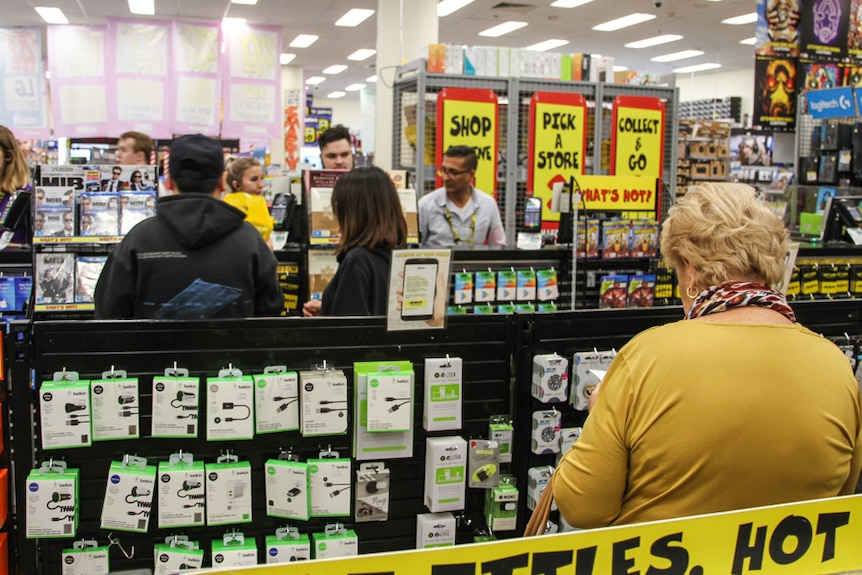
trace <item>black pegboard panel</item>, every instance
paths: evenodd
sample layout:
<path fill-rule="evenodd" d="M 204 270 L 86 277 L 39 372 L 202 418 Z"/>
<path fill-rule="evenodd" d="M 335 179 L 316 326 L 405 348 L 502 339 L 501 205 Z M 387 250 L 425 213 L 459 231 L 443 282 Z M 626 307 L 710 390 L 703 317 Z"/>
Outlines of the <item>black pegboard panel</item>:
<path fill-rule="evenodd" d="M 288 446 L 305 458 L 316 457 L 319 447 L 328 447 L 350 456 L 352 435 L 302 438 L 297 431 L 257 436 L 251 441 L 206 442 L 204 429 L 197 439 L 150 439 L 151 379 L 175 362 L 197 376 L 213 375 L 229 363 L 248 374 L 260 372 L 265 366 L 279 364 L 300 371 L 324 361 L 347 372 L 352 407 L 352 366 L 355 361 L 406 360 L 414 362 L 416 377 L 415 397 L 420 398 L 423 387 L 423 358 L 449 355 L 464 359 L 464 425 L 460 433 L 464 438 L 486 436 L 489 416 L 511 411 L 509 350 L 513 348 L 512 319 L 505 316 L 450 317 L 448 329 L 411 332 L 386 332 L 383 318 L 320 318 L 312 320 L 296 318 L 179 322 L 128 321 L 124 322 L 35 322 L 30 335 L 34 381 L 40 382 L 63 368 L 80 372 L 82 378 L 91 378 L 114 366 L 140 379 L 142 439 L 97 443 L 89 448 L 43 451 L 37 438 L 34 450 L 17 454 L 24 476 L 31 465 L 51 457 L 64 459 L 82 472 L 80 526 L 76 537 L 94 537 L 105 543 L 108 533 L 98 528 L 109 463 L 128 453 L 147 456 L 151 464 L 167 460 L 168 455 L 180 449 L 194 453 L 196 458 L 211 462 L 225 448 L 252 462 L 253 523 L 236 526 L 248 535 L 255 535 L 260 549 L 265 535 L 288 522 L 265 516 L 263 462 Z M 426 512 L 422 502 L 424 481 L 424 444 L 426 436 L 455 435 L 459 432 L 425 433 L 421 425 L 421 400 L 415 406 L 414 458 L 387 461 L 392 473 L 390 519 L 382 523 L 354 523 L 352 516 L 337 519 L 357 531 L 362 554 L 415 548 L 415 514 Z M 115 547 L 111 552 L 112 569 L 152 568 L 152 545 L 173 532 L 159 529 L 153 516 L 148 534 L 120 534 L 125 547 L 136 546 L 136 559 L 127 562 Z M 41 566 L 37 573 L 60 574 L 60 553 L 72 541 L 19 539 L 26 548 L 21 556 L 35 559 Z M 221 537 L 227 527 L 185 529 L 185 533 L 208 549 L 211 539 Z M 39 436 L 36 392 L 15 394 L 15 409 L 27 414 L 36 407 L 34 433 Z M 469 489 L 466 516 L 477 526 L 483 509 L 483 491 Z M 332 518 L 313 518 L 308 522 L 291 522 L 304 532 L 319 532 Z M 459 542 L 472 541 L 472 532 L 465 521 L 459 534 Z M 15 384 L 27 390 L 26 380 Z M 347 419 L 352 431 L 352 410 Z M 25 486 L 18 480 L 18 492 Z"/>

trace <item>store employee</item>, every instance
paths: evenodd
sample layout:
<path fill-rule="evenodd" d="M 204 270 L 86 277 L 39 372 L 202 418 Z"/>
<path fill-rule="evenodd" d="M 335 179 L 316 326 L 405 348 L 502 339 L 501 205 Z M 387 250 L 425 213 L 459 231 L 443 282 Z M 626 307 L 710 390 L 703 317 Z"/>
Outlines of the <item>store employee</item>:
<path fill-rule="evenodd" d="M 493 197 L 477 189 L 472 185 L 477 165 L 477 157 L 473 148 L 461 145 L 450 147 L 445 153 L 438 173 L 443 180 L 444 186 L 422 197 L 418 205 L 421 243 L 423 247 L 442 247 L 505 246 L 506 238 L 498 207 Z"/>

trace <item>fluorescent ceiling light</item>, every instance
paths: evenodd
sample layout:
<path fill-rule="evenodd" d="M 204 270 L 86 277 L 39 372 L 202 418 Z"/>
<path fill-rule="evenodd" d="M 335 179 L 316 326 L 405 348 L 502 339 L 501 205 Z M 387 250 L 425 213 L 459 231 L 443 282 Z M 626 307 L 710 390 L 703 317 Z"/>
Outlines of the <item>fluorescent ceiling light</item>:
<path fill-rule="evenodd" d="M 620 65 L 616 65 L 614 66 L 613 67 L 613 72 L 620 72 L 627 71 L 629 67 Z"/>
<path fill-rule="evenodd" d="M 624 44 L 626 48 L 640 49 L 668 43 L 683 39 L 683 35 L 666 34 Z"/>
<path fill-rule="evenodd" d="M 320 37 L 316 35 L 301 34 L 296 37 L 290 42 L 289 46 L 295 48 L 306 48 L 313 44 Z"/>
<path fill-rule="evenodd" d="M 551 39 L 528 46 L 524 50 L 541 51 L 545 51 L 563 46 L 569 44 L 569 41 L 557 39 Z"/>
<path fill-rule="evenodd" d="M 342 72 L 349 67 L 346 65 L 333 65 L 324 69 L 323 72 L 325 74 L 338 74 Z"/>
<path fill-rule="evenodd" d="M 355 84 L 348 85 L 345 89 L 345 91 L 358 91 L 366 87 L 366 84 L 358 83 L 353 83 Z"/>
<path fill-rule="evenodd" d="M 508 21 L 483 31 L 479 32 L 479 36 L 490 37 L 498 37 L 527 26 L 527 22 L 515 21 Z"/>
<path fill-rule="evenodd" d="M 372 49 L 359 49 L 354 52 L 347 57 L 348 60 L 355 61 L 362 61 L 376 54 L 376 50 Z"/>
<path fill-rule="evenodd" d="M 326 97 L 330 99 L 336 99 L 344 97 L 347 94 L 343 91 L 336 91 L 329 93 Z"/>
<path fill-rule="evenodd" d="M 556 0 L 550 4 L 551 7 L 566 8 L 572 8 L 577 7 L 591 2 L 594 0 Z"/>
<path fill-rule="evenodd" d="M 351 9 L 343 16 L 335 22 L 335 26 L 348 27 L 356 27 L 368 18 L 374 13 L 374 10 L 366 9 Z"/>
<path fill-rule="evenodd" d="M 673 73 L 681 74 L 684 73 L 691 73 L 708 70 L 720 68 L 722 64 L 714 63 L 705 63 L 673 69 Z"/>
<path fill-rule="evenodd" d="M 475 0 L 443 0 L 437 4 L 437 17 L 444 17 L 472 3 Z"/>
<path fill-rule="evenodd" d="M 128 0 L 129 9 L 132 14 L 143 15 L 154 15 L 155 13 L 154 0 Z"/>
<path fill-rule="evenodd" d="M 746 14 L 735 17 L 729 18 L 721 21 L 721 23 L 733 25 L 740 25 L 754 23 L 757 21 L 757 12 L 752 12 L 747 14 Z"/>
<path fill-rule="evenodd" d="M 231 0 L 231 3 L 235 4 L 250 5 L 256 5 L 258 0 Z"/>
<path fill-rule="evenodd" d="M 755 45 L 757 41 L 757 37 L 751 37 L 740 41 L 739 43 L 741 44 L 748 45 Z"/>
<path fill-rule="evenodd" d="M 222 28 L 232 28 L 241 27 L 246 24 L 246 19 L 244 18 L 225 17 L 222 21 Z"/>
<path fill-rule="evenodd" d="M 634 13 L 629 15 L 594 26 L 592 29 L 598 31 L 614 31 L 648 21 L 656 18 L 657 15 L 640 13 Z"/>
<path fill-rule="evenodd" d="M 280 64 L 283 65 L 287 65 L 292 61 L 295 59 L 296 55 L 291 53 L 281 53 L 280 56 Z"/>
<path fill-rule="evenodd" d="M 364 81 L 368 82 L 373 83 L 377 82 L 377 78 L 376 74 L 371 76 L 370 76 Z"/>
<path fill-rule="evenodd" d="M 45 22 L 49 24 L 69 24 L 68 20 L 63 13 L 61 9 L 54 7 L 35 7 L 35 9 Z"/>
<path fill-rule="evenodd" d="M 699 50 L 686 50 L 683 51 L 667 54 L 651 58 L 651 61 L 663 63 L 676 61 L 689 58 L 700 56 L 704 54 L 704 52 Z"/>
<path fill-rule="evenodd" d="M 310 85 L 316 85 L 320 84 L 325 81 L 326 81 L 326 78 L 321 76 L 312 76 L 305 81 L 305 84 Z"/>

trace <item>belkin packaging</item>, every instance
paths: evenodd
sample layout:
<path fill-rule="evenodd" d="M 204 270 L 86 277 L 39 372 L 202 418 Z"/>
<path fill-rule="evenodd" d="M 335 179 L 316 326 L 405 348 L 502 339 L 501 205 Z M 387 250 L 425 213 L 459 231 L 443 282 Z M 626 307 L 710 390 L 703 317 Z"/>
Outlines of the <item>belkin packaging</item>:
<path fill-rule="evenodd" d="M 467 442 L 459 436 L 426 438 L 425 489 L 424 501 L 427 508 L 433 512 L 451 511 L 464 509 L 465 503 L 467 456 Z"/>
<path fill-rule="evenodd" d="M 462 359 L 454 356 L 444 358 L 425 358 L 424 375 L 423 428 L 428 431 L 460 430 L 462 426 Z"/>
<path fill-rule="evenodd" d="M 355 384 L 353 452 L 357 461 L 413 457 L 412 390 L 414 378 L 412 362 L 406 361 L 385 361 L 383 362 L 355 362 L 354 367 L 354 378 Z M 374 430 L 368 426 L 370 422 L 374 425 Z"/>

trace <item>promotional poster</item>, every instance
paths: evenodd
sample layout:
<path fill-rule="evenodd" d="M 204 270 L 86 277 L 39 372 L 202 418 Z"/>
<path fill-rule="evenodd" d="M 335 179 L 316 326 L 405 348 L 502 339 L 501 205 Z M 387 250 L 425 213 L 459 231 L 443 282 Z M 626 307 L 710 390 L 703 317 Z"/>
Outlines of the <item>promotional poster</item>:
<path fill-rule="evenodd" d="M 797 57 L 799 49 L 800 0 L 757 0 L 757 9 L 758 19 L 756 29 L 756 42 L 755 47 L 757 55 Z"/>
<path fill-rule="evenodd" d="M 755 64 L 754 125 L 786 130 L 794 130 L 796 115 L 797 71 L 795 59 L 785 58 L 757 58 Z"/>
<path fill-rule="evenodd" d="M 850 4 L 851 0 L 811 0 L 802 4 L 800 23 L 801 55 L 814 58 L 844 58 L 847 54 Z"/>

